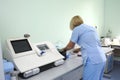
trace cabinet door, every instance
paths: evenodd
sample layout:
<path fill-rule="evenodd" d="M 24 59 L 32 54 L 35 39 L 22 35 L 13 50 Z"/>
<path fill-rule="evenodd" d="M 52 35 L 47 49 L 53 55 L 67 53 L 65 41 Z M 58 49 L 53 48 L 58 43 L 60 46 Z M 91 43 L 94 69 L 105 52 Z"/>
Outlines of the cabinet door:
<path fill-rule="evenodd" d="M 75 69 L 69 72 L 62 76 L 62 80 L 80 80 L 82 77 L 83 67 L 82 67 Z"/>
<path fill-rule="evenodd" d="M 110 52 L 106 55 L 107 60 L 105 70 L 104 72 L 107 73 L 111 71 L 113 67 L 113 52 L 112 51 Z"/>
<path fill-rule="evenodd" d="M 120 57 L 120 48 L 116 49 L 113 50 L 115 58 L 116 57 Z"/>

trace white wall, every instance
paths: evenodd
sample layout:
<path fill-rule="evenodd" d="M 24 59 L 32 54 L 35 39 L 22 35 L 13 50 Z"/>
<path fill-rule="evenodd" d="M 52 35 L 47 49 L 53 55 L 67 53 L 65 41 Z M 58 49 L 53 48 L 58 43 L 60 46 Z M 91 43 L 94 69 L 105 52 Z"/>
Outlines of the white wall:
<path fill-rule="evenodd" d="M 26 33 L 29 33 L 31 36 L 30 40 L 34 43 L 35 42 L 45 41 L 48 40 L 53 42 L 54 43 L 55 43 L 60 40 L 64 42 L 64 44 L 66 44 L 70 38 L 71 32 L 69 28 L 69 24 L 71 17 L 73 17 L 75 15 L 80 15 L 86 23 L 98 27 L 98 33 L 101 34 L 102 28 L 104 25 L 104 0 L 0 0 L 0 36 L 2 40 L 2 44 L 5 50 L 5 46 L 4 46 L 7 39 L 13 37 L 24 37 L 22 36 Z"/>

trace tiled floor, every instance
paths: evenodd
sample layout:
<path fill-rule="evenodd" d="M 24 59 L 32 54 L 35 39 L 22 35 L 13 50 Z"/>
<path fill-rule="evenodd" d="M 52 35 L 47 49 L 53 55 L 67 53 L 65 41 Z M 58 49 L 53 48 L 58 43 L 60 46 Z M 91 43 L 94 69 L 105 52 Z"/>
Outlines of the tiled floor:
<path fill-rule="evenodd" d="M 108 74 L 108 77 L 104 77 L 103 80 L 120 80 L 120 63 L 114 62 L 114 66 L 112 71 Z M 111 77 L 111 78 L 110 79 L 110 77 Z"/>

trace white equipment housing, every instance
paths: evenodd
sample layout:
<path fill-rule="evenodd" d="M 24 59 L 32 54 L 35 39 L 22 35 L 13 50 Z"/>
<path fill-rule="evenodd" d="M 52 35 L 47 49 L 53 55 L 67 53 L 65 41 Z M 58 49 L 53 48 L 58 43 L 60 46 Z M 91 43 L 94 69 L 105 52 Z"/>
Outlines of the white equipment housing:
<path fill-rule="evenodd" d="M 56 48 L 52 43 L 47 41 L 39 43 L 37 43 L 33 45 L 31 45 L 30 41 L 26 38 L 19 38 L 17 39 L 11 39 L 7 40 L 8 50 L 9 52 L 5 54 L 5 58 L 6 58 L 11 61 L 15 64 L 15 68 L 21 73 L 22 73 L 26 72 L 25 75 L 26 75 L 27 71 L 28 71 L 32 70 L 37 69 L 37 71 L 40 71 L 36 68 L 43 66 L 54 62 L 55 67 L 56 66 L 60 65 L 64 63 L 64 59 L 63 61 L 64 56 L 63 56 L 58 52 Z"/>

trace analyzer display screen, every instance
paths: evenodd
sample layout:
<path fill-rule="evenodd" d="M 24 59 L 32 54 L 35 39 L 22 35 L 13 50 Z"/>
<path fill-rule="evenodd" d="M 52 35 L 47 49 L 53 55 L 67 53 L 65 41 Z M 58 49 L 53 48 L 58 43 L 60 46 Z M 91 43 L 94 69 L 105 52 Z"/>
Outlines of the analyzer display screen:
<path fill-rule="evenodd" d="M 17 40 L 11 41 L 11 43 L 16 54 L 23 52 L 29 51 L 33 50 L 32 49 L 27 39 L 20 39 L 22 40 Z"/>

